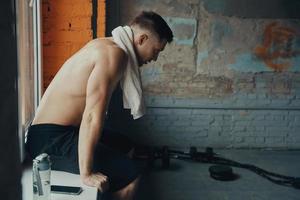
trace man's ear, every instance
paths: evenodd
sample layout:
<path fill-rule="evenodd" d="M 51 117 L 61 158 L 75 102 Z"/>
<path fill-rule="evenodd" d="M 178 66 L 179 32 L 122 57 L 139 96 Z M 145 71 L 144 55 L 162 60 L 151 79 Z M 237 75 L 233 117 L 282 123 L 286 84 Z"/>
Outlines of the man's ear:
<path fill-rule="evenodd" d="M 140 45 L 144 44 L 147 39 L 148 39 L 148 35 L 146 34 L 141 34 L 139 38 L 138 43 Z"/>

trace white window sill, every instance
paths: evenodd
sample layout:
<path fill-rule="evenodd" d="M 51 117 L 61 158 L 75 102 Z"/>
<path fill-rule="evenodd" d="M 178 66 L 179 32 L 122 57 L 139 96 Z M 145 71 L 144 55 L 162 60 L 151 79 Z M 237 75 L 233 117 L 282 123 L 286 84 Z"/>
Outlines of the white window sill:
<path fill-rule="evenodd" d="M 57 194 L 51 193 L 51 200 L 96 200 L 97 196 L 97 189 L 93 187 L 89 187 L 82 184 L 80 180 L 80 176 L 78 175 L 65 172 L 52 170 L 51 173 L 51 185 L 59 185 L 74 186 L 78 186 L 82 187 L 83 190 L 81 194 L 77 195 L 71 195 Z M 32 200 L 33 195 L 32 182 L 32 172 L 31 165 L 23 170 L 22 179 L 22 192 L 23 200 Z"/>

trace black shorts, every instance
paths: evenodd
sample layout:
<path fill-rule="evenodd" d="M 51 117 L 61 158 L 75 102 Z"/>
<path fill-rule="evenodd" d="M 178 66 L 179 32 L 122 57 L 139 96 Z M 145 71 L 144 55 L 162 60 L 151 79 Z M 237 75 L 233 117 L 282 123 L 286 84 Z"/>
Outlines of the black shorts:
<path fill-rule="evenodd" d="M 51 124 L 39 124 L 37 125 L 32 125 L 29 129 L 27 136 L 26 149 L 30 156 L 34 158 L 38 155 L 45 152 L 50 155 L 51 161 L 52 162 L 51 169 L 63 171 L 79 174 L 78 153 L 78 144 L 79 128 L 72 126 L 66 126 Z M 126 186 L 138 177 L 141 171 L 136 162 L 128 157 L 126 154 L 133 148 L 132 144 L 128 138 L 109 130 L 104 130 L 102 134 L 101 138 L 96 147 L 94 155 L 93 172 L 100 172 L 109 177 L 110 188 L 108 192 L 114 192 Z"/>

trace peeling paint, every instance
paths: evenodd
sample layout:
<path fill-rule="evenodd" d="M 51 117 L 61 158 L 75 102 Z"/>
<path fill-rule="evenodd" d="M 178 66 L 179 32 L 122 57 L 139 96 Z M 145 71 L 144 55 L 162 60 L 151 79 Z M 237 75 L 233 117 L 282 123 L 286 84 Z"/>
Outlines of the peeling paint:
<path fill-rule="evenodd" d="M 208 51 L 203 51 L 205 52 L 199 52 L 197 56 L 197 66 L 201 65 L 202 61 L 206 58 L 208 57 Z"/>
<path fill-rule="evenodd" d="M 166 22 L 168 23 L 174 34 L 174 40 L 177 44 L 184 45 L 188 45 L 192 46 L 194 44 L 194 40 L 196 36 L 197 24 L 197 23 L 196 19 L 189 18 L 169 17 L 165 17 Z"/>
<path fill-rule="evenodd" d="M 212 25 L 213 35 L 213 39 L 214 47 L 218 47 L 218 46 L 222 45 L 222 40 L 224 37 L 228 37 L 232 31 L 231 28 L 230 24 L 226 23 L 225 22 L 220 20 L 216 20 Z"/>
<path fill-rule="evenodd" d="M 131 11 L 150 9 L 162 14 L 174 33 L 174 42 L 167 45 L 157 61 L 146 67 L 142 74 L 143 87 L 146 95 L 151 105 L 160 106 L 191 106 L 229 108 L 234 107 L 269 108 L 284 107 L 290 108 L 299 107 L 299 87 L 300 57 L 297 53 L 300 49 L 300 38 L 299 19 L 284 19 L 277 17 L 279 7 L 274 10 L 274 4 L 282 0 L 268 0 L 272 5 L 256 0 L 255 6 L 264 7 L 260 10 L 251 9 L 252 2 L 247 2 L 235 0 L 200 0 L 189 0 L 185 1 L 173 0 L 154 1 L 144 0 L 138 1 L 130 0 L 123 3 L 121 19 L 126 18 Z M 279 64 L 288 64 L 285 72 Z M 276 16 L 272 18 L 261 18 L 260 14 L 266 16 Z M 286 76 L 291 82 L 287 81 L 283 78 L 278 79 L 279 76 Z M 238 17 L 243 16 L 251 15 L 255 17 Z"/>
<path fill-rule="evenodd" d="M 300 55 L 300 51 L 293 49 L 293 44 L 295 40 L 296 34 L 296 30 L 286 26 L 282 26 L 277 22 L 272 22 L 266 26 L 263 36 L 263 43 L 255 48 L 254 53 L 257 57 L 257 58 L 261 59 L 264 63 L 275 71 L 280 71 L 287 70 L 291 65 L 290 59 L 299 55 Z"/>
<path fill-rule="evenodd" d="M 241 72 L 256 72 L 269 71 L 273 71 L 269 68 L 265 68 L 267 67 L 260 61 L 256 59 L 255 58 L 252 53 L 245 53 L 237 55 L 236 56 L 235 63 L 226 65 L 231 69 Z"/>
<path fill-rule="evenodd" d="M 300 7 L 300 3 L 299 0 L 241 0 L 203 0 L 205 8 L 208 12 L 220 14 L 224 16 L 236 16 L 248 18 L 276 18 L 299 19 L 300 15 L 299 11 Z"/>
<path fill-rule="evenodd" d="M 142 68 L 141 72 L 142 82 L 142 83 L 146 85 L 149 84 L 150 84 L 159 80 L 160 79 L 161 69 L 156 66 L 152 67 L 149 66 L 147 67 Z"/>
<path fill-rule="evenodd" d="M 208 0 L 204 0 L 204 4 L 207 11 L 208 10 L 210 12 L 216 12 L 220 13 L 225 12 L 225 8 L 227 4 L 227 2 L 223 0 L 216 0 L 212 1 Z"/>
<path fill-rule="evenodd" d="M 236 71 L 243 72 L 255 72 L 253 73 L 260 72 L 270 72 L 274 71 L 272 68 L 266 67 L 265 63 L 256 58 L 252 53 L 243 53 L 245 54 L 240 54 L 236 56 L 235 63 L 231 64 L 228 64 L 227 67 Z M 290 58 L 291 67 L 286 71 L 293 72 L 299 72 L 300 70 L 300 64 L 299 66 L 300 61 L 300 57 Z"/>
<path fill-rule="evenodd" d="M 182 81 L 176 81 L 176 79 L 172 80 L 174 81 L 161 80 L 157 82 L 146 85 L 144 85 L 144 90 L 147 95 L 166 96 L 178 97 L 180 98 L 184 97 L 185 98 L 198 97 L 221 98 L 232 94 L 233 90 L 232 88 L 233 82 L 231 79 L 224 77 L 213 77 L 205 75 L 199 75 L 188 80 Z"/>

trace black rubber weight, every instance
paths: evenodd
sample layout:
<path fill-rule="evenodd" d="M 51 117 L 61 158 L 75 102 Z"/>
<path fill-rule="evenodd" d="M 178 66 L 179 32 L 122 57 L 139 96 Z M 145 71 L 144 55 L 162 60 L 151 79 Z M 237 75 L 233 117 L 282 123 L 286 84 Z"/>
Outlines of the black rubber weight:
<path fill-rule="evenodd" d="M 235 174 L 234 176 L 233 171 L 231 167 L 230 166 L 220 165 L 214 165 L 210 167 L 209 168 L 210 176 L 215 179 L 218 180 L 225 181 L 234 180 L 235 178 Z"/>

